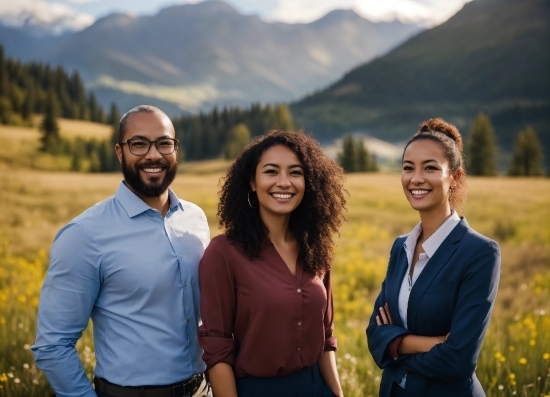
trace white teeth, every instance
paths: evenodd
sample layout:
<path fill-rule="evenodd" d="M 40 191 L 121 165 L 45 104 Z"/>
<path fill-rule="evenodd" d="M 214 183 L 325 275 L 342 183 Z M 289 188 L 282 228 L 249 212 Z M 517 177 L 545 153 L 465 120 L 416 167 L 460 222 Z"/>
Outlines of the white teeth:
<path fill-rule="evenodd" d="M 276 198 L 285 199 L 289 199 L 294 195 L 290 194 L 285 194 L 277 193 L 273 193 L 272 196 Z"/>
<path fill-rule="evenodd" d="M 414 195 L 421 195 L 429 193 L 429 190 L 420 190 L 414 189 L 416 190 L 411 190 L 411 193 Z"/>
<path fill-rule="evenodd" d="M 143 170 L 146 172 L 150 173 L 154 173 L 161 172 L 162 168 L 144 168 Z"/>

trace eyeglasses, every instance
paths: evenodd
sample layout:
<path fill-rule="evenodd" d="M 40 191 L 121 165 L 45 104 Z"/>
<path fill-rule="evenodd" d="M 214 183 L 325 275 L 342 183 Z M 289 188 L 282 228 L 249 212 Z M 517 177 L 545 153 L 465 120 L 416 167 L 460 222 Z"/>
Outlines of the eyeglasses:
<path fill-rule="evenodd" d="M 153 141 L 147 139 L 142 137 L 135 137 L 123 141 L 119 143 L 120 145 L 127 144 L 131 153 L 135 155 L 140 156 L 146 155 L 149 151 L 152 144 L 155 144 L 157 151 L 162 155 L 168 155 L 174 152 L 178 146 L 179 141 L 177 139 L 164 137 Z"/>

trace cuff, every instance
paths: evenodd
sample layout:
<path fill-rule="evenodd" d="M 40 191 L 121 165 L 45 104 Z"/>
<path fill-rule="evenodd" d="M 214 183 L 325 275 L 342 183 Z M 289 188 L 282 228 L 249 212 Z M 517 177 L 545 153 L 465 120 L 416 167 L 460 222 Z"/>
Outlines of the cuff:
<path fill-rule="evenodd" d="M 395 360 L 397 360 L 399 355 L 398 353 L 398 349 L 404 337 L 404 334 L 393 339 L 388 345 L 386 355 Z"/>

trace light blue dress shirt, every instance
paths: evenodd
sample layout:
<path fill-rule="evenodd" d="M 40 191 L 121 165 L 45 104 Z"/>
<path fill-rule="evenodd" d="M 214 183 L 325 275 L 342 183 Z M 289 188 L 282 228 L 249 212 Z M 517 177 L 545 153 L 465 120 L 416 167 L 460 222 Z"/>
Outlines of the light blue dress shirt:
<path fill-rule="evenodd" d="M 95 375 L 122 386 L 165 385 L 184 380 L 206 369 L 198 343 L 199 301 L 198 265 L 210 238 L 209 228 L 204 212 L 194 204 L 181 200 L 170 190 L 170 208 L 164 219 L 159 211 L 152 209 L 121 182 L 115 195 L 95 205 L 73 220 L 57 233 L 50 254 L 50 264 L 41 293 L 38 318 L 36 343 L 32 348 L 38 368 L 42 369 L 58 396 L 97 396 L 85 374 L 75 347 L 90 318 L 92 319 L 96 360 Z"/>

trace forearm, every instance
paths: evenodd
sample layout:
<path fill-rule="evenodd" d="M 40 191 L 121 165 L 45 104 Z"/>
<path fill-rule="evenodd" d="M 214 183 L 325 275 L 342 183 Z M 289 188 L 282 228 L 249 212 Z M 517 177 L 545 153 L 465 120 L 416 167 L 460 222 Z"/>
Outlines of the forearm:
<path fill-rule="evenodd" d="M 336 364 L 335 351 L 325 351 L 321 357 L 318 362 L 320 372 L 324 380 L 327 385 L 333 392 L 337 396 L 341 397 L 343 394 L 340 383 Z"/>
<path fill-rule="evenodd" d="M 399 345 L 397 351 L 400 354 L 411 354 L 424 353 L 429 351 L 436 345 L 445 342 L 446 336 L 422 336 L 409 334 L 404 336 Z"/>
<path fill-rule="evenodd" d="M 216 397 L 237 397 L 236 383 L 234 373 L 232 367 L 226 363 L 220 362 L 208 370 L 209 378 L 211 385 L 213 393 Z"/>
<path fill-rule="evenodd" d="M 37 367 L 43 371 L 51 386 L 59 397 L 97 397 L 93 389 L 90 381 L 86 375 L 78 354 L 74 346 L 33 346 L 32 350 L 35 357 Z"/>

